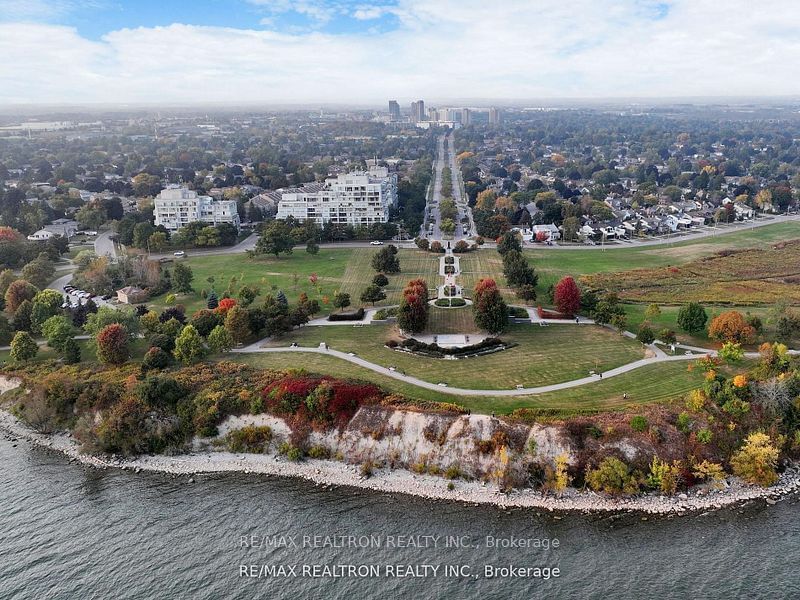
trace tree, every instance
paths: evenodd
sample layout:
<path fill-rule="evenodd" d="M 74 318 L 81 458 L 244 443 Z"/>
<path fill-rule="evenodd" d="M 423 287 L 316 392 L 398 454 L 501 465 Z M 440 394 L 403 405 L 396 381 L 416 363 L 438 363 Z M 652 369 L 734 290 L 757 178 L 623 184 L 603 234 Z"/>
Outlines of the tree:
<path fill-rule="evenodd" d="M 306 248 L 306 252 L 312 255 L 318 254 L 320 249 L 319 244 L 315 240 L 311 239 L 307 241 Z"/>
<path fill-rule="evenodd" d="M 76 364 L 80 362 L 81 358 L 81 349 L 77 342 L 74 338 L 71 337 L 65 341 L 61 350 L 61 354 L 66 364 Z"/>
<path fill-rule="evenodd" d="M 676 335 L 674 331 L 668 328 L 663 328 L 665 329 L 660 330 L 658 334 L 658 339 L 660 339 L 663 343 L 668 344 L 675 344 L 677 340 Z"/>
<path fill-rule="evenodd" d="M 216 293 L 213 288 L 208 295 L 207 302 L 207 308 L 211 310 L 216 309 L 219 305 L 219 301 Z"/>
<path fill-rule="evenodd" d="M 569 241 L 574 241 L 580 228 L 580 220 L 576 217 L 572 216 L 564 219 L 562 226 L 564 240 Z"/>
<path fill-rule="evenodd" d="M 371 284 L 362 293 L 360 298 L 362 302 L 371 302 L 374 307 L 375 302 L 383 300 L 386 298 L 386 294 L 381 287 L 375 284 Z"/>
<path fill-rule="evenodd" d="M 281 254 L 291 254 L 294 244 L 294 240 L 291 234 L 291 226 L 282 220 L 274 220 L 263 229 L 260 237 L 256 244 L 255 250 L 256 254 L 273 254 L 276 258 Z"/>
<path fill-rule="evenodd" d="M 382 287 L 380 288 L 387 286 L 389 283 L 389 279 L 382 273 L 377 273 L 373 278 L 372 283 L 377 286 Z"/>
<path fill-rule="evenodd" d="M 508 322 L 508 308 L 497 287 L 496 282 L 492 279 L 485 278 L 479 280 L 475 287 L 473 305 L 474 318 L 476 326 L 493 334 L 498 334 L 506 329 Z"/>
<path fill-rule="evenodd" d="M 417 247 L 422 250 L 428 250 L 429 248 L 429 240 L 426 238 L 419 238 L 419 237 L 414 240 Z"/>
<path fill-rule="evenodd" d="M 48 346 L 60 352 L 62 352 L 67 341 L 73 338 L 73 328 L 71 323 L 65 316 L 52 316 L 45 321 L 41 328 L 41 332 L 45 336 Z"/>
<path fill-rule="evenodd" d="M 80 226 L 85 229 L 95 230 L 100 228 L 105 222 L 107 218 L 106 212 L 90 204 L 86 204 L 77 211 L 75 217 Z"/>
<path fill-rule="evenodd" d="M 4 315 L 0 314 L 0 345 L 4 346 L 10 344 L 12 337 L 12 331 L 11 326 L 8 320 Z"/>
<path fill-rule="evenodd" d="M 724 312 L 712 320 L 709 326 L 708 335 L 713 339 L 725 342 L 730 342 L 742 344 L 753 343 L 756 334 L 754 328 L 748 324 L 744 316 L 738 311 L 732 310 Z"/>
<path fill-rule="evenodd" d="M 655 339 L 655 334 L 653 330 L 648 322 L 643 322 L 639 327 L 636 339 L 643 344 L 652 344 Z"/>
<path fill-rule="evenodd" d="M 17 277 L 11 269 L 4 269 L 0 274 L 0 297 L 4 298 L 9 286 L 18 279 Z"/>
<path fill-rule="evenodd" d="M 650 303 L 646 309 L 644 315 L 647 320 L 654 319 L 661 315 L 661 310 L 658 304 Z"/>
<path fill-rule="evenodd" d="M 614 495 L 623 493 L 630 494 L 636 493 L 640 488 L 639 480 L 626 464 L 616 457 L 606 457 L 599 465 L 596 469 L 589 470 L 586 476 L 586 482 L 594 491 L 602 491 Z"/>
<path fill-rule="evenodd" d="M 46 289 L 37 293 L 32 300 L 31 323 L 31 328 L 34 333 L 40 333 L 42 325 L 51 317 L 62 313 L 61 305 L 63 304 L 63 298 L 61 294 L 55 290 L 50 289 Z"/>
<path fill-rule="evenodd" d="M 248 306 L 254 302 L 256 298 L 260 293 L 260 289 L 245 285 L 240 288 L 238 296 L 239 296 L 240 304 L 243 306 Z"/>
<path fill-rule="evenodd" d="M 434 240 L 434 241 L 430 243 L 429 250 L 434 253 L 443 253 L 444 249 L 442 245 L 438 240 Z"/>
<path fill-rule="evenodd" d="M 35 357 L 38 352 L 38 346 L 29 333 L 22 331 L 18 331 L 11 342 L 11 349 L 10 353 L 11 359 L 17 362 L 21 362 L 29 360 Z"/>
<path fill-rule="evenodd" d="M 346 307 L 350 306 L 351 302 L 350 294 L 339 291 L 334 293 L 333 303 L 334 307 L 338 308 L 343 311 Z"/>
<path fill-rule="evenodd" d="M 26 300 L 32 301 L 39 290 L 33 285 L 22 278 L 11 283 L 5 293 L 5 307 L 8 312 L 15 313 L 21 304 Z"/>
<path fill-rule="evenodd" d="M 110 306 L 101 306 L 96 313 L 88 315 L 83 329 L 88 333 L 96 337 L 102 329 L 111 324 L 119 324 L 125 327 L 126 331 L 131 335 L 135 335 L 139 332 L 140 322 L 135 310 L 131 307 L 120 307 L 116 309 Z"/>
<path fill-rule="evenodd" d="M 519 236 L 516 232 L 508 231 L 501 236 L 497 243 L 497 252 L 502 256 L 506 254 L 507 252 L 512 251 L 522 252 L 522 247 Z"/>
<path fill-rule="evenodd" d="M 403 294 L 397 314 L 398 325 L 402 331 L 412 333 L 418 333 L 424 331 L 427 325 L 428 315 L 428 290 L 427 283 L 421 279 L 410 280 L 403 291 Z"/>
<path fill-rule="evenodd" d="M 215 327 L 223 325 L 224 321 L 224 316 L 219 313 L 219 312 L 207 309 L 202 309 L 194 313 L 190 322 L 203 337 L 207 337 Z"/>
<path fill-rule="evenodd" d="M 518 297 L 526 302 L 532 302 L 536 300 L 537 296 L 536 288 L 532 285 L 526 284 L 519 287 L 515 290 Z"/>
<path fill-rule="evenodd" d="M 118 323 L 113 323 L 105 326 L 95 337 L 98 358 L 102 363 L 117 365 L 123 364 L 129 357 L 129 335 L 127 329 L 122 325 Z"/>
<path fill-rule="evenodd" d="M 32 327 L 32 321 L 31 317 L 32 313 L 32 302 L 29 300 L 24 300 L 19 306 L 14 314 L 14 329 L 18 331 L 30 331 Z"/>
<path fill-rule="evenodd" d="M 218 325 L 210 332 L 207 339 L 209 347 L 213 353 L 229 352 L 234 346 L 234 339 L 230 332 L 224 326 Z"/>
<path fill-rule="evenodd" d="M 175 265 L 172 275 L 172 289 L 179 293 L 187 294 L 192 292 L 193 290 L 191 283 L 193 279 L 193 272 L 190 266 L 189 266 L 181 262 Z"/>
<path fill-rule="evenodd" d="M 708 317 L 704 308 L 699 303 L 691 302 L 680 308 L 677 318 L 677 323 L 682 329 L 688 333 L 696 333 L 703 330 Z"/>
<path fill-rule="evenodd" d="M 396 254 L 398 249 L 390 244 L 377 252 L 373 257 L 371 263 L 372 266 L 375 271 L 391 274 L 400 272 L 400 265 L 399 260 Z"/>
<path fill-rule="evenodd" d="M 560 313 L 571 316 L 577 313 L 580 308 L 581 292 L 573 278 L 569 276 L 565 276 L 555 285 L 553 295 L 554 302 L 557 309 Z"/>
<path fill-rule="evenodd" d="M 159 347 L 155 346 L 148 349 L 142 361 L 142 367 L 144 371 L 167 368 L 172 361 L 172 357 L 166 351 Z"/>
<path fill-rule="evenodd" d="M 503 272 L 509 285 L 515 288 L 525 285 L 530 285 L 535 286 L 538 282 L 538 277 L 520 251 L 514 250 L 508 250 L 503 256 Z"/>
<path fill-rule="evenodd" d="M 191 325 L 186 325 L 176 339 L 174 353 L 175 358 L 185 364 L 192 364 L 204 358 L 207 352 L 202 338 L 196 329 Z"/>
<path fill-rule="evenodd" d="M 732 456 L 730 462 L 735 474 L 748 482 L 766 487 L 774 484 L 778 479 L 776 468 L 780 452 L 766 433 L 756 432 L 748 436 L 742 448 Z"/>
<path fill-rule="evenodd" d="M 24 266 L 21 273 L 23 279 L 29 282 L 39 288 L 44 288 L 53 278 L 55 270 L 52 263 L 49 259 L 46 253 L 40 253 L 38 257 Z"/>
<path fill-rule="evenodd" d="M 741 361 L 744 357 L 744 351 L 741 344 L 733 342 L 725 342 L 718 353 L 718 357 L 728 363 L 733 364 Z"/>
<path fill-rule="evenodd" d="M 225 317 L 224 326 L 226 330 L 230 333 L 234 343 L 241 343 L 247 340 L 251 334 L 250 323 L 250 318 L 247 309 L 239 306 L 235 306 L 230 309 Z"/>

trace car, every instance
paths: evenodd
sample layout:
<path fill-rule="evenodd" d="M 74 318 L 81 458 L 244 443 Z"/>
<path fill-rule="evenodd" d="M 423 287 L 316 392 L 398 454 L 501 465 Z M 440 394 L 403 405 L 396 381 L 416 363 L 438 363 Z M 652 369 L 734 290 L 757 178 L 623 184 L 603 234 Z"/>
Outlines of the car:
<path fill-rule="evenodd" d="M 84 233 L 89 236 L 97 236 L 99 232 L 95 231 L 85 231 Z"/>
<path fill-rule="evenodd" d="M 183 257 L 186 255 L 185 251 L 177 251 L 172 254 L 176 257 Z"/>
<path fill-rule="evenodd" d="M 88 299 L 92 297 L 92 294 L 88 292 L 81 292 L 83 293 L 79 294 L 80 297 L 86 299 Z"/>
<path fill-rule="evenodd" d="M 109 294 L 106 294 L 101 297 L 102 300 L 107 301 L 111 299 L 113 297 Z"/>
<path fill-rule="evenodd" d="M 377 246 L 383 245 L 384 243 L 384 242 L 379 240 L 375 240 L 370 242 L 370 245 Z"/>

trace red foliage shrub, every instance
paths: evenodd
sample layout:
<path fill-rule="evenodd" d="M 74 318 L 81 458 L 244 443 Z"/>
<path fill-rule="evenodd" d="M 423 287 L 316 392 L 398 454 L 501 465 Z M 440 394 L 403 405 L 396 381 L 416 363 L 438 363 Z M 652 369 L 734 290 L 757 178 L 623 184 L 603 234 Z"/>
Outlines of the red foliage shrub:
<path fill-rule="evenodd" d="M 218 307 L 214 310 L 219 313 L 225 315 L 232 308 L 237 305 L 237 301 L 232 298 L 224 298 L 219 301 Z"/>

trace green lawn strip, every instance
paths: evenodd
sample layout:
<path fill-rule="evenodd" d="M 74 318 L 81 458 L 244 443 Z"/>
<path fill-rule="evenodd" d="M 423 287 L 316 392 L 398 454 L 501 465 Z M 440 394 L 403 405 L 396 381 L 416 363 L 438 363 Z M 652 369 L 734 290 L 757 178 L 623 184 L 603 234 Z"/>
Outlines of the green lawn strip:
<path fill-rule="evenodd" d="M 213 286 L 219 296 L 228 288 L 232 277 L 237 278 L 234 287 L 236 291 L 243 285 L 259 288 L 262 296 L 282 289 L 291 303 L 303 292 L 321 301 L 325 297 L 332 299 L 333 294 L 341 288 L 343 277 L 352 249 L 322 249 L 316 256 L 297 248 L 290 256 L 283 255 L 278 258 L 263 256 L 251 258 L 242 253 L 188 257 L 185 261 L 192 269 L 194 277 L 192 284 L 195 292 L 185 295 L 178 295 L 177 302 L 185 306 L 188 315 L 206 306 L 206 302 L 201 296 L 201 290 L 209 291 L 213 285 L 206 280 L 213 276 L 215 280 Z M 165 294 L 147 303 L 159 309 L 165 308 Z M 308 279 L 313 274 L 317 275 L 318 283 L 315 287 Z"/>
<path fill-rule="evenodd" d="M 307 371 L 369 381 L 379 385 L 386 389 L 414 399 L 456 403 L 477 413 L 489 413 L 506 414 L 518 408 L 536 408 L 564 415 L 583 412 L 594 412 L 606 410 L 621 410 L 634 405 L 679 400 L 702 383 L 704 373 L 697 369 L 689 372 L 687 362 L 661 363 L 646 366 L 616 377 L 596 381 L 587 385 L 551 393 L 527 396 L 493 397 L 452 395 L 422 388 L 396 380 L 332 356 L 313 354 L 299 355 L 288 353 L 244 354 L 227 355 L 227 359 L 262 368 L 276 369 L 303 368 Z M 623 399 L 623 393 L 628 393 L 628 399 Z"/>
<path fill-rule="evenodd" d="M 682 264 L 703 256 L 711 255 L 725 248 L 739 248 L 754 247 L 779 241 L 800 238 L 800 223 L 786 222 L 727 234 L 654 246 L 628 246 L 610 247 L 605 249 L 553 250 L 526 249 L 524 253 L 540 275 L 539 288 L 542 292 L 549 286 L 565 275 L 578 276 L 584 274 L 621 271 L 639 268 L 647 268 Z"/>
<path fill-rule="evenodd" d="M 493 354 L 462 360 L 433 359 L 394 351 L 383 346 L 393 330 L 390 326 L 371 326 L 365 327 L 333 326 L 305 327 L 268 345 L 279 347 L 295 342 L 301 346 L 316 347 L 323 341 L 336 350 L 355 353 L 362 358 L 382 366 L 393 366 L 409 375 L 434 383 L 442 382 L 454 387 L 478 389 L 510 389 L 517 385 L 534 386 L 563 382 L 586 376 L 590 370 L 607 370 L 640 359 L 644 355 L 640 344 L 603 328 L 592 326 L 556 325 L 545 327 L 526 325 L 513 325 L 500 339 L 517 343 L 516 347 Z"/>
<path fill-rule="evenodd" d="M 680 329 L 677 323 L 677 317 L 680 307 L 660 305 L 661 314 L 649 320 L 657 335 L 661 329 L 668 328 L 675 331 L 679 341 L 691 345 L 696 345 L 711 348 L 720 345 L 714 341 L 708 338 L 706 330 L 693 334 L 688 334 Z M 762 341 L 774 341 L 774 328 L 767 323 L 769 307 L 706 306 L 705 307 L 708 317 L 707 325 L 714 318 L 723 312 L 731 310 L 738 310 L 744 314 L 749 313 L 759 317 L 764 325 L 764 329 L 758 340 L 751 348 L 755 349 Z M 645 319 L 644 315 L 648 305 L 644 304 L 623 304 L 628 318 L 627 329 L 633 332 L 637 331 L 640 325 Z"/>

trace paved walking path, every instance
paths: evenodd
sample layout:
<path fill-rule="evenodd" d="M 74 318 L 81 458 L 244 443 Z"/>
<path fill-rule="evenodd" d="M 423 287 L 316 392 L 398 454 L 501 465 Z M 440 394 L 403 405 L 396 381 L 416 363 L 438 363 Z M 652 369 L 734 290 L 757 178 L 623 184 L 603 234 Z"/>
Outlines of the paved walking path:
<path fill-rule="evenodd" d="M 660 363 L 691 360 L 699 358 L 698 354 L 669 356 L 662 352 L 651 358 L 644 358 L 601 373 L 566 382 L 541 386 L 509 389 L 471 389 L 452 387 L 429 382 L 368 361 L 353 354 L 323 347 L 261 347 L 261 341 L 249 346 L 233 350 L 238 353 L 282 353 L 291 352 L 312 353 L 333 356 L 389 377 L 423 388 L 451 395 L 466 396 L 517 396 L 539 394 L 577 387 L 620 375 L 648 365 Z"/>

